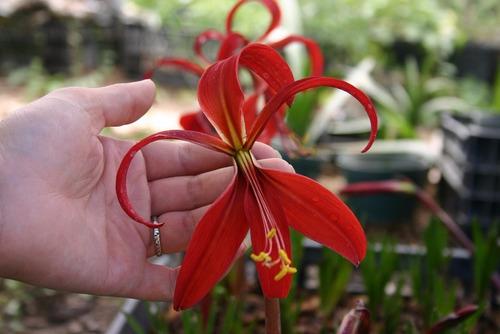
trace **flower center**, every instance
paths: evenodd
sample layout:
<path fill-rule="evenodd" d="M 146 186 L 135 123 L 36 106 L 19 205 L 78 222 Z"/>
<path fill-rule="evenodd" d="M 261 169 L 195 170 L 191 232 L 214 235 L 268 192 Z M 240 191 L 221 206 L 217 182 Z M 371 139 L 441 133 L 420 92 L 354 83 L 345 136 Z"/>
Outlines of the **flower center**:
<path fill-rule="evenodd" d="M 269 268 L 279 265 L 280 271 L 273 277 L 277 281 L 289 274 L 297 273 L 297 268 L 291 266 L 292 262 L 285 249 L 285 244 L 282 236 L 279 232 L 276 220 L 268 204 L 260 183 L 250 152 L 245 150 L 240 150 L 235 155 L 235 159 L 249 183 L 258 204 L 259 210 L 262 220 L 264 231 L 266 237 L 264 250 L 257 254 L 250 254 L 251 258 L 256 262 Z M 274 258 L 272 256 L 274 250 Z"/>

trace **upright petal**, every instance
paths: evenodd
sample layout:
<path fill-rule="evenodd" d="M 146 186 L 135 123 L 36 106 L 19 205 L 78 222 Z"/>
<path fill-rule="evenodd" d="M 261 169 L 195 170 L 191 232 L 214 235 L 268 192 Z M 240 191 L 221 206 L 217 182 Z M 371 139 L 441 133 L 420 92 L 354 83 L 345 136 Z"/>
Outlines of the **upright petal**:
<path fill-rule="evenodd" d="M 311 76 L 319 76 L 323 75 L 324 63 L 324 58 L 321 49 L 315 40 L 308 38 L 300 36 L 295 35 L 291 35 L 281 40 L 270 43 L 267 44 L 273 48 L 279 50 L 283 48 L 292 43 L 297 42 L 304 44 L 308 52 L 311 65 Z"/>
<path fill-rule="evenodd" d="M 302 175 L 261 168 L 261 173 L 267 182 L 262 182 L 265 193 L 274 190 L 280 193 L 279 199 L 283 208 L 290 226 L 300 233 L 330 248 L 349 260 L 355 265 L 359 264 L 366 254 L 366 239 L 360 223 L 350 209 L 335 195 L 318 183 Z"/>
<path fill-rule="evenodd" d="M 217 56 L 217 60 L 221 60 L 229 57 L 234 55 L 243 47 L 250 42 L 243 36 L 236 33 L 232 33 L 225 37 L 225 38 L 221 44 L 218 51 Z"/>
<path fill-rule="evenodd" d="M 200 80 L 197 93 L 200 106 L 203 111 L 221 138 L 233 148 L 239 148 L 242 144 L 242 140 L 245 136 L 245 132 L 243 115 L 241 110 L 244 99 L 243 93 L 239 83 L 238 74 L 238 58 L 234 56 L 221 61 L 216 62 L 205 71 Z"/>
<path fill-rule="evenodd" d="M 174 298 L 174 308 L 177 310 L 189 308 L 202 299 L 211 289 L 227 272 L 237 252 L 249 229 L 249 225 L 244 215 L 244 201 L 246 181 L 236 173 L 231 183 L 221 196 L 216 200 L 197 225 L 187 249 L 176 284 Z"/>
<path fill-rule="evenodd" d="M 216 30 L 212 29 L 208 29 L 203 32 L 197 36 L 193 45 L 194 52 L 197 57 L 208 65 L 213 62 L 207 58 L 203 51 L 203 46 L 209 41 L 217 41 L 221 43 L 223 42 L 225 38 L 223 34 Z"/>
<path fill-rule="evenodd" d="M 279 7 L 275 0 L 240 0 L 231 10 L 228 15 L 226 19 L 226 33 L 229 34 L 234 32 L 232 29 L 234 16 L 237 10 L 244 4 L 252 1 L 259 2 L 265 6 L 268 10 L 271 15 L 271 20 L 268 27 L 263 34 L 255 40 L 259 41 L 263 39 L 273 30 L 280 24 L 281 16 L 281 12 Z"/>
<path fill-rule="evenodd" d="M 170 66 L 177 67 L 184 70 L 194 73 L 201 76 L 204 72 L 204 68 L 197 64 L 188 60 L 180 58 L 163 58 L 158 60 L 154 66 L 148 71 L 143 75 L 144 79 L 152 78 L 154 72 L 160 68 Z"/>
<path fill-rule="evenodd" d="M 223 140 L 235 148 L 242 148 L 243 140 L 246 136 L 243 108 L 244 96 L 238 78 L 238 69 L 240 64 L 245 66 L 265 81 L 269 87 L 276 91 L 293 82 L 293 75 L 285 60 L 274 50 L 266 45 L 254 43 L 245 47 L 236 55 L 217 62 L 205 70 L 200 80 L 198 88 L 198 100 L 203 111 Z"/>
<path fill-rule="evenodd" d="M 242 49 L 239 55 L 239 62 L 248 68 L 264 80 L 270 88 L 276 92 L 294 82 L 293 74 L 289 66 L 283 57 L 276 51 L 265 44 L 253 43 Z M 287 103 L 291 104 L 292 99 L 287 99 Z"/>

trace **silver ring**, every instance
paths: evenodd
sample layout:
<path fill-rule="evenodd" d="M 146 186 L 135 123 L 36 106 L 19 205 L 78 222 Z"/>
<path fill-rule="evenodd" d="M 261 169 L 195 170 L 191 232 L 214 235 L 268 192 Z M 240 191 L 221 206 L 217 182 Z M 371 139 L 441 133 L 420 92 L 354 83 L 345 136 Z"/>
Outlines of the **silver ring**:
<path fill-rule="evenodd" d="M 157 257 L 160 257 L 162 254 L 162 249 L 161 245 L 160 232 L 159 228 L 154 228 L 153 231 L 153 236 L 155 249 L 155 253 Z M 153 218 L 152 216 L 153 223 L 158 224 L 159 224 L 156 216 L 154 216 Z"/>

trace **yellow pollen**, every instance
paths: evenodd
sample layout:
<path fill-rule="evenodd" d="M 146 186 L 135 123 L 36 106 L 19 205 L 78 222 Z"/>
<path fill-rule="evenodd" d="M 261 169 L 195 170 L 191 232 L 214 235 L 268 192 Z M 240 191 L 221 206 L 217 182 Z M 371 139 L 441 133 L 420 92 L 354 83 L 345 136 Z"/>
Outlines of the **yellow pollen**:
<path fill-rule="evenodd" d="M 266 237 L 269 239 L 271 239 L 275 236 L 276 232 L 276 228 L 272 228 L 268 233 Z"/>
<path fill-rule="evenodd" d="M 280 271 L 274 278 L 275 281 L 277 281 L 283 278 L 285 275 L 289 273 L 292 274 L 297 272 L 297 269 L 288 265 L 284 265 L 286 266 L 282 266 Z"/>
<path fill-rule="evenodd" d="M 281 258 L 285 263 L 285 264 L 290 265 L 291 263 L 291 261 L 288 256 L 286 252 L 284 251 L 286 250 L 280 249 L 279 252 L 279 254 Z"/>

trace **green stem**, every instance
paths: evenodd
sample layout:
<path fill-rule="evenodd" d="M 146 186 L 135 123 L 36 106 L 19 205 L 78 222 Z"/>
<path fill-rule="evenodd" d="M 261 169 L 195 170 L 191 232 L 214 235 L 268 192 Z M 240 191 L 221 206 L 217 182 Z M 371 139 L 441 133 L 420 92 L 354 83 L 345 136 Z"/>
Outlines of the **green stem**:
<path fill-rule="evenodd" d="M 265 298 L 265 325 L 267 334 L 281 334 L 280 306 L 279 302 L 279 298 Z"/>

